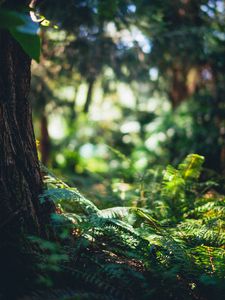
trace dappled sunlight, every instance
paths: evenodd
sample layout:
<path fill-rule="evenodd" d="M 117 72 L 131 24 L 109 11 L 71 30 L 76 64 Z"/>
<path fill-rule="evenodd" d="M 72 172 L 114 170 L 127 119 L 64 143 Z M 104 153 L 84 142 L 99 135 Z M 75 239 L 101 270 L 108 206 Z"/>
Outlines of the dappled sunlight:
<path fill-rule="evenodd" d="M 74 0 L 22 1 L 0 0 L 0 212 L 0 300 L 136 300 L 225 300 L 225 134 L 225 0 L 166 0 L 162 1 L 118 0 Z"/>

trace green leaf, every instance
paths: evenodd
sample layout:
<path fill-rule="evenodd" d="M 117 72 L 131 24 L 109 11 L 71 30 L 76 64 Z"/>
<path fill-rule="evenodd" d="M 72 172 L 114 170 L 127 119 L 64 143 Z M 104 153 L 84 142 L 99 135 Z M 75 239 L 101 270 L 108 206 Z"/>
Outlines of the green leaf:
<path fill-rule="evenodd" d="M 38 34 L 39 27 L 37 23 L 33 22 L 30 16 L 24 15 L 23 16 L 24 24 L 16 27 L 12 29 L 9 29 L 14 38 L 18 41 L 26 53 L 32 58 L 39 62 L 40 52 L 40 46 L 41 48 L 40 42 L 40 38 Z"/>
<path fill-rule="evenodd" d="M 189 179 L 192 180 L 196 180 L 199 178 L 201 171 L 202 165 L 204 162 L 204 157 L 197 154 L 189 154 L 184 160 L 180 165 L 179 163 L 178 169 L 179 169 L 182 176 L 185 180 Z"/>
<path fill-rule="evenodd" d="M 159 231 L 161 231 L 161 227 L 160 223 L 149 214 L 138 208 L 137 209 L 133 211 L 136 212 L 137 215 L 146 220 L 149 225 L 155 229 Z"/>
<path fill-rule="evenodd" d="M 24 33 L 14 29 L 11 29 L 10 32 L 14 38 L 18 41 L 23 49 L 30 57 L 38 62 L 39 62 L 40 54 L 40 47 L 41 49 L 40 41 L 40 37 L 37 35 L 35 35 Z"/>
<path fill-rule="evenodd" d="M 0 12 L 0 28 L 4 28 L 8 29 L 13 27 L 20 26 L 25 24 L 25 19 L 24 21 L 23 15 L 15 11 L 5 10 L 6 9 L 1 9 Z"/>
<path fill-rule="evenodd" d="M 9 30 L 11 34 L 19 43 L 25 52 L 33 59 L 39 62 L 41 44 L 40 46 L 40 38 L 38 34 L 39 27 L 38 23 L 33 22 L 30 16 L 24 13 L 8 10 L 0 10 L 0 28 L 4 28 Z"/>

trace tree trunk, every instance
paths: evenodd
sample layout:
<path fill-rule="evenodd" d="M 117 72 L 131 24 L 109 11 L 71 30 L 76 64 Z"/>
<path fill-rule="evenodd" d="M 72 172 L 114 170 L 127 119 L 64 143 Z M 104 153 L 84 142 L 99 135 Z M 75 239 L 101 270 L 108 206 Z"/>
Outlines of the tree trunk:
<path fill-rule="evenodd" d="M 88 83 L 88 90 L 86 100 L 84 107 L 84 113 L 88 113 L 92 99 L 92 95 L 94 83 L 94 79 L 90 79 Z"/>
<path fill-rule="evenodd" d="M 22 251 L 19 247 L 21 238 L 26 235 L 37 235 L 46 237 L 45 223 L 49 217 L 49 212 L 43 213 L 38 197 L 42 190 L 42 183 L 37 154 L 33 128 L 31 107 L 28 98 L 30 83 L 30 67 L 31 61 L 16 41 L 5 31 L 0 31 L 0 242 L 0 262 L 1 268 L 0 273 L 1 277 L 0 282 L 1 287 L 10 288 L 7 284 L 15 282 L 19 285 L 21 280 L 21 272 L 23 272 L 23 262 L 18 262 L 19 252 Z M 11 291 L 16 287 L 11 287 Z"/>
<path fill-rule="evenodd" d="M 46 114 L 44 113 L 41 118 L 41 135 L 40 144 L 41 160 L 44 165 L 47 165 L 49 161 L 50 151 L 51 146 L 49 134 L 48 129 L 48 122 Z"/>
<path fill-rule="evenodd" d="M 173 68 L 172 71 L 173 74 L 172 79 L 172 83 L 171 88 L 169 92 L 169 96 L 171 100 L 173 109 L 174 109 L 179 106 L 179 105 L 187 96 L 186 73 L 178 68 Z"/>

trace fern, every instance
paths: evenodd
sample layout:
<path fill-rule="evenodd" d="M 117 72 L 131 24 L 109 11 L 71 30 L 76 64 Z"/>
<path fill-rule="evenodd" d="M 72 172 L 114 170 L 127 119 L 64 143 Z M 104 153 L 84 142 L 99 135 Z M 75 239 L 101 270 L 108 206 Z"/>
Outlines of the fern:
<path fill-rule="evenodd" d="M 40 197 L 40 201 L 42 202 L 46 200 L 47 199 L 51 199 L 65 211 L 70 212 L 76 213 L 77 212 L 83 213 L 87 215 L 89 215 L 93 213 L 98 213 L 99 210 L 97 208 L 92 202 L 88 200 L 80 194 L 77 190 L 78 189 L 70 188 L 53 188 L 45 191 Z"/>
<path fill-rule="evenodd" d="M 51 199 L 56 204 L 58 211 L 52 218 L 60 243 L 57 247 L 38 241 L 42 247 L 50 245 L 47 251 L 49 257 L 41 256 L 39 260 L 46 268 L 41 270 L 45 278 L 55 278 L 59 276 L 67 278 L 65 284 L 75 292 L 71 295 L 65 293 L 64 299 L 127 299 L 175 299 L 211 299 L 204 292 L 206 286 L 209 291 L 209 295 L 215 294 L 218 299 L 223 300 L 225 273 L 224 254 L 225 234 L 225 219 L 224 215 L 225 203 L 225 196 L 210 192 L 211 183 L 198 183 L 204 159 L 199 155 L 191 154 L 176 168 L 168 166 L 164 173 L 162 182 L 154 182 L 154 189 L 148 181 L 142 186 L 146 197 L 145 201 L 149 201 L 149 207 L 113 207 L 101 210 L 89 200 L 79 193 L 77 189 L 70 187 L 42 166 L 46 190 L 40 198 L 41 202 Z M 158 180 L 163 176 L 157 176 Z"/>
<path fill-rule="evenodd" d="M 178 169 L 181 175 L 184 180 L 189 180 L 193 181 L 194 180 L 198 180 L 201 173 L 202 167 L 202 165 L 204 161 L 204 157 L 196 154 L 189 154 L 184 160 L 180 165 L 179 163 Z"/>

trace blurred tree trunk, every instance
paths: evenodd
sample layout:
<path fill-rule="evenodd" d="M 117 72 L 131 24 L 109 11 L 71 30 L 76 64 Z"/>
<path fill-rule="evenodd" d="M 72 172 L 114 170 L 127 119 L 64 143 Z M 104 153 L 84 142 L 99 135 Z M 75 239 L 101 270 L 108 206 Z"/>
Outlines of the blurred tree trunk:
<path fill-rule="evenodd" d="M 40 125 L 41 129 L 41 135 L 40 144 L 41 160 L 44 165 L 47 165 L 49 161 L 51 144 L 48 130 L 48 122 L 47 118 L 46 113 L 44 113 L 41 118 L 40 122 L 42 123 Z"/>
<path fill-rule="evenodd" d="M 174 108 L 178 107 L 181 102 L 186 99 L 187 95 L 187 85 L 186 81 L 187 81 L 186 75 L 184 71 L 179 69 L 180 68 L 172 68 L 172 81 L 171 88 L 169 92 L 169 96 L 171 100 L 172 104 L 173 109 Z"/>
<path fill-rule="evenodd" d="M 88 88 L 86 100 L 84 107 L 84 113 L 88 113 L 92 99 L 93 89 L 95 80 L 93 78 L 89 80 L 88 84 Z"/>
<path fill-rule="evenodd" d="M 77 110 L 76 108 L 77 104 L 78 90 L 79 92 L 80 83 L 79 83 L 75 85 L 74 90 L 74 97 L 73 101 L 67 103 L 68 106 L 70 110 L 68 119 L 68 123 L 71 128 L 72 128 L 76 119 L 77 115 Z"/>
<path fill-rule="evenodd" d="M 7 289 L 7 283 L 11 282 L 16 282 L 19 286 L 24 266 L 22 261 L 19 262 L 18 257 L 21 253 L 21 239 L 27 235 L 38 235 L 44 237 L 48 237 L 46 226 L 49 222 L 50 216 L 50 208 L 45 207 L 41 207 L 38 197 L 42 190 L 42 181 L 39 167 L 32 121 L 32 115 L 31 108 L 28 97 L 30 86 L 30 68 L 31 60 L 24 52 L 18 43 L 5 31 L 0 31 L 0 242 L 0 263 L 1 267 L 0 274 L 1 276 L 0 285 Z"/>
<path fill-rule="evenodd" d="M 224 98 L 225 86 L 225 82 L 224 69 L 221 73 L 221 69 L 219 72 L 215 67 L 212 67 L 213 73 L 213 83 L 214 95 L 213 108 L 215 116 L 215 127 L 217 128 L 218 132 L 218 136 L 219 152 L 220 152 L 218 156 L 218 171 L 219 171 L 223 174 L 225 174 L 225 113 Z"/>

